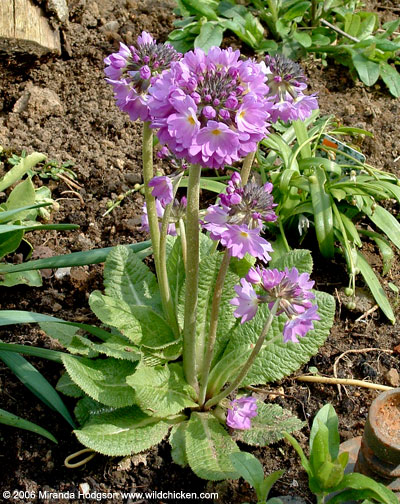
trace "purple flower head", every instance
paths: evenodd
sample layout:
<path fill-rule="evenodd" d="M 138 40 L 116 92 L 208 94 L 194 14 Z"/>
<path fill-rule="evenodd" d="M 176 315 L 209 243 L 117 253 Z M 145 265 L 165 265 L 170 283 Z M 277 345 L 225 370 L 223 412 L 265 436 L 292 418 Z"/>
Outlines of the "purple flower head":
<path fill-rule="evenodd" d="M 191 163 L 213 168 L 221 168 L 226 164 L 231 164 L 255 150 L 257 143 L 266 135 L 269 104 L 265 97 L 268 90 L 261 65 L 251 60 L 243 61 L 239 60 L 240 53 L 231 49 L 221 49 L 213 46 L 206 55 L 202 49 L 196 49 L 185 54 L 181 60 L 172 64 L 170 70 L 153 79 L 149 91 L 151 98 L 149 105 L 153 118 L 152 127 L 159 128 L 158 136 L 161 143 L 167 145 L 177 157 L 184 158 Z"/>
<path fill-rule="evenodd" d="M 172 182 L 170 178 L 166 176 L 157 176 L 150 180 L 148 185 L 153 188 L 152 195 L 159 200 L 164 207 L 168 204 L 172 202 L 173 198 L 173 186 Z"/>
<path fill-rule="evenodd" d="M 220 238 L 221 244 L 227 248 L 230 252 L 231 256 L 241 259 L 248 253 L 252 256 L 258 258 L 266 263 L 271 259 L 269 252 L 273 251 L 271 244 L 259 235 L 259 229 L 251 229 L 244 225 L 229 225 L 225 231 L 221 234 Z"/>
<path fill-rule="evenodd" d="M 232 428 L 235 429 L 247 430 L 251 428 L 251 418 L 257 417 L 257 408 L 256 399 L 250 396 L 248 397 L 244 397 L 231 401 L 230 405 L 230 409 L 228 409 L 226 421 L 227 425 Z"/>
<path fill-rule="evenodd" d="M 234 312 L 234 316 L 241 319 L 241 323 L 245 322 L 252 319 L 255 315 L 257 311 L 259 302 L 258 297 L 253 287 L 247 280 L 242 278 L 241 281 L 241 286 L 236 284 L 235 289 L 238 296 L 230 301 L 231 304 L 238 307 Z"/>
<path fill-rule="evenodd" d="M 317 312 L 318 306 L 313 304 L 313 306 L 299 315 L 290 319 L 285 324 L 283 331 L 283 340 L 285 344 L 289 341 L 296 343 L 299 343 L 298 337 L 303 338 L 308 331 L 313 329 L 313 320 L 321 320 Z"/>
<path fill-rule="evenodd" d="M 106 79 L 113 87 L 117 105 L 120 109 L 129 114 L 131 120 L 136 120 L 139 118 L 144 121 L 149 120 L 148 95 L 148 90 L 152 76 L 157 74 L 170 67 L 171 63 L 178 60 L 181 56 L 173 47 L 167 44 L 157 44 L 155 40 L 148 33 L 143 31 L 141 35 L 137 39 L 137 47 L 129 46 L 129 47 L 121 42 L 119 51 L 108 56 L 104 60 L 106 66 L 105 71 Z"/>
<path fill-rule="evenodd" d="M 209 207 L 203 221 L 203 227 L 211 232 L 211 239 L 220 240 L 223 234 L 234 226 L 245 226 L 251 230 L 257 229 L 259 234 L 262 228 L 263 222 L 271 222 L 277 219 L 274 209 L 277 205 L 273 203 L 273 198 L 271 194 L 273 187 L 270 183 L 259 186 L 254 179 L 243 187 L 241 185 L 241 179 L 239 174 L 235 172 L 231 177 L 227 185 L 226 194 L 220 194 L 220 203 Z"/>
<path fill-rule="evenodd" d="M 265 59 L 264 71 L 267 77 L 267 83 L 269 87 L 269 96 L 271 121 L 275 122 L 279 119 L 285 122 L 298 119 L 303 120 L 311 115 L 311 111 L 318 108 L 318 103 L 315 94 L 308 96 L 302 92 L 307 88 L 306 79 L 303 70 L 300 65 L 285 57 L 279 54 L 273 57 L 267 56 Z"/>
<path fill-rule="evenodd" d="M 264 269 L 257 267 L 250 269 L 246 277 L 241 279 L 241 285 L 236 285 L 235 289 L 237 296 L 231 300 L 231 304 L 237 307 L 234 313 L 234 317 L 241 318 L 241 324 L 252 319 L 256 314 L 258 307 L 261 303 L 267 303 L 270 309 L 278 302 L 277 316 L 284 313 L 289 317 L 284 326 L 283 333 L 283 342 L 299 342 L 298 337 L 304 337 L 308 331 L 313 329 L 313 320 L 320 320 L 317 310 L 318 306 L 312 304 L 310 300 L 316 298 L 311 291 L 314 284 L 310 279 L 308 273 L 301 273 L 295 268 L 280 271 L 276 269 Z"/>

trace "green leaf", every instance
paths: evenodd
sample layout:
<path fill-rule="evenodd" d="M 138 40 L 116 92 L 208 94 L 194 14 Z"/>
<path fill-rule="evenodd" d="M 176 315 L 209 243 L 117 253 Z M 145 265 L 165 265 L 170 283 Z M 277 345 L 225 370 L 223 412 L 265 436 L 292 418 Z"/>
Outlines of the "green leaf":
<path fill-rule="evenodd" d="M 275 268 L 279 270 L 283 270 L 287 267 L 289 269 L 296 267 L 300 273 L 307 273 L 311 274 L 313 267 L 313 260 L 310 251 L 305 249 L 295 249 L 290 251 L 283 254 L 278 255 L 277 257 L 273 256 L 273 257 L 269 264 L 269 268 Z"/>
<path fill-rule="evenodd" d="M 29 272 L 11 273 L 7 274 L 3 276 L 0 273 L 0 285 L 7 287 L 11 287 L 22 284 L 26 285 L 30 287 L 38 287 L 42 286 L 42 278 L 39 272 L 35 271 L 27 271 Z"/>
<path fill-rule="evenodd" d="M 74 413 L 80 425 L 82 426 L 91 420 L 93 420 L 97 415 L 101 415 L 105 413 L 110 413 L 116 411 L 118 408 L 108 407 L 98 402 L 87 396 L 85 396 L 78 401 L 74 410 Z"/>
<path fill-rule="evenodd" d="M 221 193 L 225 193 L 226 187 L 226 185 L 219 182 L 215 180 L 211 180 L 205 177 L 201 177 L 200 182 L 200 188 L 203 189 L 217 193 L 217 194 Z M 188 187 L 188 177 L 183 177 L 180 183 L 180 187 Z"/>
<path fill-rule="evenodd" d="M 264 500 L 261 502 L 264 502 L 268 497 L 270 491 L 272 487 L 279 478 L 284 474 L 284 470 L 279 470 L 273 472 L 267 476 L 261 484 L 260 493 Z M 277 498 L 273 498 L 269 500 L 268 499 L 267 504 L 284 504 L 281 500 Z"/>
<path fill-rule="evenodd" d="M 10 426 L 14 427 L 19 428 L 33 432 L 47 438 L 57 444 L 56 438 L 49 432 L 45 429 L 36 424 L 17 416 L 2 409 L 0 409 L 0 423 Z"/>
<path fill-rule="evenodd" d="M 255 489 L 257 495 L 258 501 L 265 502 L 267 496 L 261 496 L 260 494 L 261 486 L 264 480 L 264 471 L 262 466 L 258 459 L 253 455 L 249 453 L 239 451 L 230 455 L 230 459 L 234 468 L 240 475 L 246 481 Z"/>
<path fill-rule="evenodd" d="M 164 319 L 149 306 L 130 305 L 121 299 L 117 299 L 112 297 L 103 295 L 98 291 L 94 291 L 90 296 L 89 300 L 89 304 L 92 310 L 101 321 L 106 324 L 117 329 L 124 336 L 137 345 L 142 345 L 149 348 L 155 348 L 159 349 L 177 343 L 170 327 Z"/>
<path fill-rule="evenodd" d="M 232 453 L 240 451 L 239 449 L 228 433 L 215 417 L 210 413 L 202 413 L 192 412 L 191 417 L 187 425 L 185 436 L 186 453 L 188 462 L 192 470 L 198 477 L 214 481 L 226 479 L 235 479 L 239 477 L 238 473 L 234 468 L 229 458 Z"/>
<path fill-rule="evenodd" d="M 65 353 L 56 351 L 43 348 L 39 348 L 28 345 L 22 345 L 11 343 L 4 343 L 0 341 L 0 351 L 17 352 L 21 354 L 30 355 L 36 356 L 42 358 L 56 362 L 62 363 L 62 357 Z"/>
<path fill-rule="evenodd" d="M 30 178 L 28 178 L 21 182 L 13 189 L 8 198 L 5 205 L 6 210 L 14 210 L 23 207 L 29 206 L 35 204 L 35 191 L 34 187 Z M 19 212 L 13 216 L 13 221 L 23 221 L 28 214 L 30 213 L 29 210 Z"/>
<path fill-rule="evenodd" d="M 84 392 L 74 383 L 66 372 L 60 377 L 56 386 L 56 391 L 60 392 L 69 397 L 80 398 L 84 395 Z"/>
<path fill-rule="evenodd" d="M 107 258 L 104 270 L 104 283 L 107 296 L 123 301 L 129 305 L 144 305 L 151 306 L 162 313 L 160 296 L 155 276 L 135 254 L 125 247 L 119 246 L 113 249 L 109 254 Z"/>
<path fill-rule="evenodd" d="M 171 251 L 168 255 L 167 260 L 167 274 L 170 288 L 171 292 L 171 296 L 175 306 L 176 311 L 179 303 L 180 292 L 184 283 L 185 279 L 185 269 L 183 261 L 181 241 L 180 236 L 175 240 Z"/>
<path fill-rule="evenodd" d="M 182 4 L 192 13 L 199 13 L 204 16 L 211 20 L 219 20 L 215 10 L 217 6 L 217 2 L 204 1 L 204 0 L 200 2 L 195 0 L 182 0 Z"/>
<path fill-rule="evenodd" d="M 390 270 L 393 264 L 395 257 L 395 255 L 389 241 L 381 234 L 376 232 L 362 229 L 360 232 L 361 234 L 370 238 L 374 240 L 380 251 L 382 258 L 383 265 L 382 276 L 386 275 Z"/>
<path fill-rule="evenodd" d="M 108 255 L 113 249 L 113 247 L 106 247 L 108 248 L 96 249 L 88 251 L 76 252 L 55 256 L 48 258 L 40 259 L 16 265 L 8 264 L 0 264 L 0 274 L 40 269 L 69 267 L 80 266 L 105 262 Z M 134 252 L 141 259 L 150 254 L 149 244 L 152 242 L 148 241 L 127 245 L 123 246 L 128 248 Z"/>
<path fill-rule="evenodd" d="M 23 177 L 32 167 L 46 159 L 46 155 L 36 152 L 35 152 L 23 158 L 21 158 L 20 162 L 11 169 L 5 175 L 0 181 L 0 191 L 3 191 L 12 185 Z"/>
<path fill-rule="evenodd" d="M 220 46 L 223 36 L 223 30 L 220 26 L 210 22 L 206 22 L 201 26 L 200 33 L 194 40 L 194 47 L 203 49 L 206 54 L 210 48 L 214 46 Z"/>
<path fill-rule="evenodd" d="M 310 451 L 313 451 L 313 441 L 320 427 L 319 422 L 320 422 L 327 427 L 328 437 L 327 437 L 329 452 L 333 461 L 338 457 L 340 441 L 338 418 L 332 404 L 325 404 L 318 412 L 314 419 L 310 434 L 309 444 L 310 446 Z"/>
<path fill-rule="evenodd" d="M 379 77 L 380 73 L 380 65 L 371 60 L 360 53 L 356 53 L 352 52 L 352 61 L 357 72 L 362 82 L 368 86 L 371 86 L 376 83 Z"/>
<path fill-rule="evenodd" d="M 373 270 L 361 252 L 357 251 L 357 265 L 363 277 L 375 299 L 381 309 L 386 316 L 391 322 L 393 324 L 395 323 L 396 319 L 388 299 L 380 283 Z"/>
<path fill-rule="evenodd" d="M 246 276 L 250 268 L 255 265 L 256 259 L 248 253 L 246 253 L 243 259 L 239 259 L 233 256 L 231 259 L 230 266 L 230 270 L 234 273 L 239 277 L 242 278 Z"/>
<path fill-rule="evenodd" d="M 303 467 L 307 473 L 310 479 L 313 476 L 311 467 L 308 460 L 303 451 L 300 445 L 294 437 L 287 433 L 284 433 L 284 436 L 287 441 L 289 441 L 299 456 L 301 460 L 301 463 Z"/>
<path fill-rule="evenodd" d="M 114 411 L 92 416 L 82 429 L 74 431 L 79 441 L 85 446 L 105 455 L 112 456 L 125 456 L 144 451 L 161 442 L 167 434 L 169 429 L 168 423 L 147 415 L 135 406 L 119 409 Z"/>
<path fill-rule="evenodd" d="M 245 379 L 242 385 L 259 384 L 279 380 L 295 371 L 309 360 L 311 356 L 316 354 L 328 336 L 333 323 L 335 308 L 334 298 L 327 293 L 316 291 L 316 302 L 318 306 L 318 314 L 322 320 L 314 322 L 314 330 L 308 332 L 306 336 L 300 339 L 299 343 L 283 343 L 283 327 L 288 318 L 284 315 L 274 318 L 267 340 Z M 250 321 L 235 328 L 231 333 L 230 341 L 224 354 L 225 355 L 242 345 L 255 344 L 267 319 L 269 312 L 266 304 L 261 304 L 255 317 Z M 269 345 L 268 340 L 278 336 L 280 338 Z"/>
<path fill-rule="evenodd" d="M 265 446 L 276 442 L 284 438 L 284 432 L 291 432 L 299 430 L 304 427 L 305 423 L 300 420 L 289 411 L 276 404 L 266 404 L 257 400 L 257 416 L 252 419 L 251 429 L 247 430 L 235 430 L 233 437 L 236 441 L 241 441 L 252 446 Z"/>
<path fill-rule="evenodd" d="M 135 402 L 148 414 L 160 417 L 165 417 L 176 414 L 188 407 L 196 407 L 197 403 L 193 402 L 194 390 L 187 383 L 184 377 L 182 366 L 177 363 L 168 365 L 153 367 L 142 367 L 136 370 L 134 374 L 126 378 L 127 384 L 135 390 Z"/>
<path fill-rule="evenodd" d="M 354 489 L 356 492 L 352 494 L 358 498 L 366 498 L 370 497 L 375 499 L 384 504 L 398 504 L 398 500 L 394 493 L 383 485 L 364 475 L 357 473 L 350 473 L 345 475 L 340 484 L 335 488 L 335 492 L 347 488 Z M 344 493 L 340 493 L 328 500 L 328 504 L 336 504 L 342 502 L 349 502 L 349 500 L 345 500 L 341 497 L 348 498 Z M 365 492 L 369 490 L 369 493 Z"/>
<path fill-rule="evenodd" d="M 400 75 L 398 71 L 392 66 L 385 62 L 380 62 L 380 74 L 383 80 L 389 89 L 390 93 L 398 99 L 400 96 Z"/>
<path fill-rule="evenodd" d="M 217 394 L 221 390 L 225 383 L 229 382 L 241 369 L 252 351 L 252 345 L 249 344 L 245 346 L 239 346 L 231 351 L 226 353 L 220 358 L 216 362 L 210 373 L 208 381 L 207 392 L 207 396 L 211 397 Z"/>
<path fill-rule="evenodd" d="M 57 412 L 75 429 L 76 426 L 67 408 L 59 395 L 53 387 L 37 369 L 33 366 L 23 357 L 16 353 L 0 351 L 0 358 L 12 371 L 21 382 L 40 400 L 51 409 Z"/>
<path fill-rule="evenodd" d="M 291 21 L 297 18 L 302 18 L 307 11 L 308 10 L 309 10 L 311 6 L 311 2 L 307 1 L 298 1 L 300 2 L 296 2 L 293 6 L 286 10 L 282 17 L 284 20 Z"/>
<path fill-rule="evenodd" d="M 182 467 L 186 467 L 188 464 L 185 447 L 185 433 L 187 422 L 183 422 L 173 426 L 170 433 L 169 442 L 171 446 L 171 456 L 174 462 Z"/>
<path fill-rule="evenodd" d="M 56 340 L 71 353 L 75 355 L 81 355 L 92 358 L 97 356 L 98 352 L 91 350 L 90 346 L 91 342 L 85 338 L 80 338 L 78 334 L 79 328 L 69 325 L 53 322 L 44 322 L 39 324 L 41 328 L 47 335 Z"/>
<path fill-rule="evenodd" d="M 0 235 L 0 259 L 4 257 L 4 256 L 13 252 L 18 248 L 20 244 L 24 234 L 24 230 L 18 230 L 16 231 L 11 231 Z M 0 233 L 1 231 L 1 225 L 0 227 Z"/>
<path fill-rule="evenodd" d="M 348 12 L 344 17 L 345 24 L 344 25 L 344 31 L 350 35 L 356 37 L 358 34 L 361 22 L 361 19 L 359 14 L 354 14 L 350 12 Z"/>
<path fill-rule="evenodd" d="M 327 258 L 332 258 L 334 254 L 333 225 L 333 218 L 331 200 L 331 196 L 325 191 L 326 177 L 324 169 L 319 166 L 314 166 L 314 175 L 309 177 L 310 187 L 310 191 L 313 208 L 315 229 L 319 245 L 320 250 L 323 256 Z"/>
<path fill-rule="evenodd" d="M 344 474 L 344 470 L 340 463 L 336 462 L 332 462 L 325 460 L 318 468 L 315 475 L 315 479 L 319 487 L 320 488 L 326 491 L 334 490 L 338 484 L 342 481 Z"/>
<path fill-rule="evenodd" d="M 313 474 L 316 480 L 320 483 L 318 476 L 320 471 L 322 467 L 325 462 L 331 462 L 331 457 L 329 453 L 329 431 L 327 426 L 320 420 L 314 420 L 313 426 L 314 430 L 312 449 L 310 449 L 310 455 L 309 459 Z"/>
<path fill-rule="evenodd" d="M 63 363 L 71 379 L 88 395 L 97 401 L 108 406 L 119 408 L 135 404 L 135 394 L 133 390 L 126 382 L 126 377 L 132 375 L 136 367 L 135 363 L 108 358 L 103 360 L 92 360 L 83 358 L 79 360 L 67 354 L 63 356 Z"/>
<path fill-rule="evenodd" d="M 293 37 L 301 46 L 306 47 L 306 48 L 311 46 L 312 45 L 312 41 L 311 37 L 307 33 L 298 31 L 296 31 L 293 33 Z"/>

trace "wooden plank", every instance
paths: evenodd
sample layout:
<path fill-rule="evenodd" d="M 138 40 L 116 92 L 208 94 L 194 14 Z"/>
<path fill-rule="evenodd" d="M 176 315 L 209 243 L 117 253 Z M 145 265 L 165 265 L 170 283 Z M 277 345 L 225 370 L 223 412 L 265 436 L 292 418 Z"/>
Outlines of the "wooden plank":
<path fill-rule="evenodd" d="M 27 53 L 39 56 L 49 53 L 61 54 L 61 48 L 59 31 L 52 28 L 44 14 L 41 8 L 33 4 L 31 0 L 0 0 L 0 50 L 8 54 L 19 53 Z"/>

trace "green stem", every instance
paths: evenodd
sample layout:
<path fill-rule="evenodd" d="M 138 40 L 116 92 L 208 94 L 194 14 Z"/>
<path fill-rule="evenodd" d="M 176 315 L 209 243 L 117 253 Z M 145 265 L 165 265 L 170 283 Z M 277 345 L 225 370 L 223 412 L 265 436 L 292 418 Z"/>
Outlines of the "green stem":
<path fill-rule="evenodd" d="M 295 131 L 299 146 L 302 146 L 300 150 L 300 154 L 303 159 L 311 157 L 312 153 L 311 152 L 311 147 L 309 142 L 309 138 L 307 128 L 304 122 L 299 119 L 292 122 Z"/>
<path fill-rule="evenodd" d="M 143 173 L 145 196 L 147 211 L 150 233 L 152 244 L 155 265 L 157 273 L 159 268 L 159 247 L 160 235 L 158 218 L 156 210 L 155 198 L 151 195 L 151 189 L 148 184 L 154 175 L 153 166 L 153 133 L 150 127 L 150 122 L 143 122 L 143 138 L 142 151 Z"/>
<path fill-rule="evenodd" d="M 278 308 L 279 300 L 276 300 L 274 304 L 262 331 L 248 359 L 239 373 L 232 383 L 218 395 L 213 397 L 205 403 L 204 408 L 206 410 L 217 404 L 226 397 L 238 387 L 246 376 L 260 351 L 264 343 L 266 337 L 269 331 Z M 270 340 L 269 344 L 274 340 Z"/>
<path fill-rule="evenodd" d="M 187 247 L 186 234 L 185 225 L 182 219 L 179 219 L 179 231 L 181 240 L 182 254 L 185 271 L 186 271 L 187 257 Z"/>
<path fill-rule="evenodd" d="M 319 494 L 317 496 L 317 504 L 323 504 L 325 503 L 325 499 L 323 495 Z"/>
<path fill-rule="evenodd" d="M 228 272 L 231 257 L 228 250 L 226 250 L 219 270 L 214 290 L 210 320 L 209 334 L 207 344 L 207 349 L 202 368 L 201 377 L 201 384 L 199 396 L 199 405 L 202 406 L 205 401 L 209 375 L 215 347 L 219 311 L 224 284 L 227 272 Z"/>
<path fill-rule="evenodd" d="M 284 244 L 287 252 L 290 252 L 291 249 L 288 243 L 285 232 L 284 231 L 282 220 L 283 219 L 278 218 L 278 222 L 280 231 L 282 238 Z"/>
<path fill-rule="evenodd" d="M 242 186 L 244 186 L 248 181 L 254 159 L 256 152 L 256 151 L 249 153 L 245 158 L 243 162 L 243 164 L 241 172 L 241 176 Z"/>
<path fill-rule="evenodd" d="M 186 379 L 193 388 L 198 392 L 196 349 L 196 322 L 198 295 L 199 250 L 199 196 L 201 169 L 200 165 L 194 165 L 189 168 L 189 175 L 187 195 L 186 224 L 187 250 L 186 280 L 185 293 L 184 322 L 183 349 L 183 366 Z"/>

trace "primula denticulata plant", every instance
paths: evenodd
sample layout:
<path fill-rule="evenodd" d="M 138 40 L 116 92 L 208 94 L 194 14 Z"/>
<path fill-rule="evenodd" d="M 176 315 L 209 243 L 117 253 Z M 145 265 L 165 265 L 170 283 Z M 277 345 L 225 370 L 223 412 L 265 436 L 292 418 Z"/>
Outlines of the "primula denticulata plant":
<path fill-rule="evenodd" d="M 112 331 L 80 325 L 100 339 L 95 342 L 77 332 L 79 328 L 48 318 L 41 328 L 61 341 L 73 355 L 64 354 L 63 361 L 67 371 L 58 384 L 58 389 L 80 399 L 74 413 L 82 427 L 74 432 L 84 445 L 105 455 L 122 456 L 146 450 L 169 436 L 174 462 L 190 466 L 199 477 L 214 480 L 240 477 L 229 456 L 240 450 L 235 441 L 261 446 L 283 438 L 283 432 L 300 429 L 303 423 L 277 405 L 268 405 L 254 397 L 244 387 L 281 379 L 304 365 L 325 341 L 333 321 L 334 301 L 331 295 L 313 290 L 311 253 L 299 249 L 277 257 L 264 235 L 264 227 L 277 220 L 270 183 L 260 184 L 249 175 L 257 145 L 268 133 L 268 122 L 279 118 L 300 125 L 317 105 L 316 96 L 303 94 L 306 84 L 300 67 L 285 59 L 274 60 L 274 73 L 270 71 L 271 58 L 261 63 L 240 58 L 239 51 L 212 47 L 206 55 L 200 48 L 183 56 L 168 45 L 157 44 L 145 31 L 138 38 L 136 47 L 121 45 L 119 51 L 105 58 L 107 81 L 113 86 L 117 104 L 133 120 L 143 121 L 143 171 L 145 194 L 143 227 L 150 231 L 156 275 L 131 251 L 118 246 L 108 255 L 104 272 L 105 293 L 92 292 L 89 303 L 96 316 Z M 202 174 L 209 169 L 222 170 L 230 165 L 230 179 L 214 205 L 200 211 L 199 196 Z M 153 131 L 163 146 L 158 155 L 176 168 L 171 175 L 153 177 Z M 177 197 L 178 185 L 187 186 L 186 196 Z"/>

